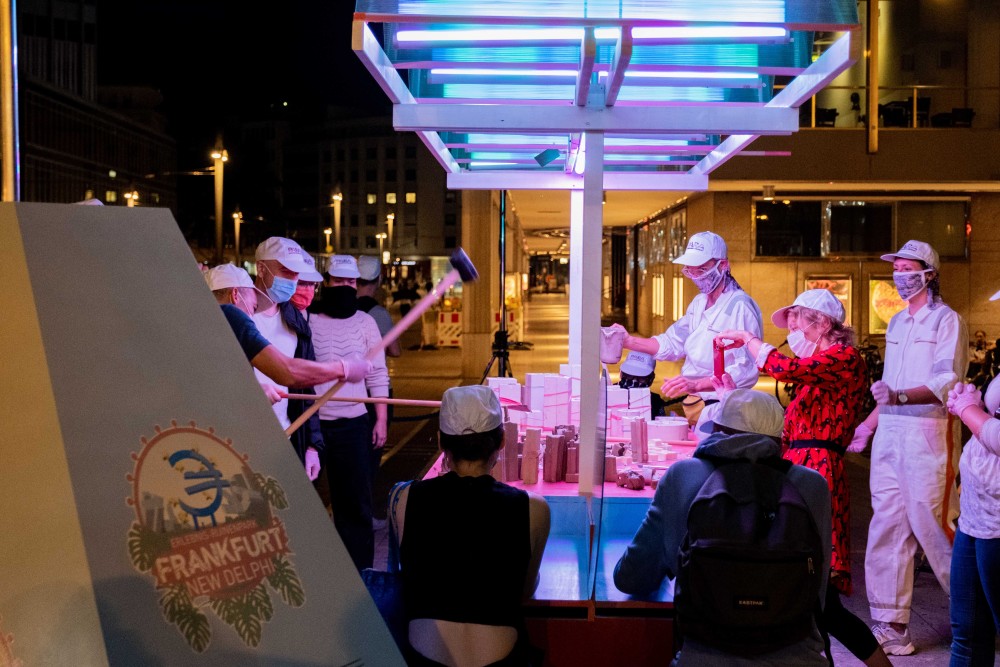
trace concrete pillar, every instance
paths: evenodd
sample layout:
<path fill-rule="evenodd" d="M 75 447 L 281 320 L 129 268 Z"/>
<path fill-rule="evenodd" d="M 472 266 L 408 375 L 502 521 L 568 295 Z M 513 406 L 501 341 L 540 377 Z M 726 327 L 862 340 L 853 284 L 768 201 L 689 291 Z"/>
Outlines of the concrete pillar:
<path fill-rule="evenodd" d="M 499 307 L 499 258 L 498 254 L 499 212 L 497 193 L 493 191 L 463 191 L 461 231 L 462 245 L 479 272 L 479 278 L 476 282 L 464 284 L 462 310 L 463 331 L 462 338 L 462 378 L 479 380 L 491 357 L 493 314 Z"/>

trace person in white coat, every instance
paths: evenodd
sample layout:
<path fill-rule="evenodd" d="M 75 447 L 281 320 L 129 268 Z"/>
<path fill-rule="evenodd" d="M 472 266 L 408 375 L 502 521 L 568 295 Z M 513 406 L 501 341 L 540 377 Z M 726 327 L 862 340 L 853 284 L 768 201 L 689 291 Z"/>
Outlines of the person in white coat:
<path fill-rule="evenodd" d="M 995 660 L 997 630 L 1000 626 L 1000 383 L 994 379 L 988 386 L 983 397 L 978 388 L 971 384 L 957 384 L 949 394 L 948 407 L 950 412 L 961 419 L 972 434 L 961 455 L 960 468 L 962 482 L 961 509 L 951 565 L 951 595 L 950 608 L 952 639 L 950 667 L 993 665 Z M 991 301 L 1000 300 L 1000 291 L 991 296 Z"/>
<path fill-rule="evenodd" d="M 665 380 L 660 390 L 667 399 L 689 396 L 699 398 L 704 401 L 692 411 L 687 410 L 689 418 L 696 420 L 701 407 L 719 402 L 712 382 L 714 367 L 714 340 L 723 330 L 745 330 L 758 338 L 762 337 L 762 318 L 759 306 L 741 287 L 731 274 L 726 243 L 720 236 L 712 232 L 700 232 L 691 236 L 684 253 L 672 262 L 684 266 L 682 273 L 694 282 L 700 293 L 692 301 L 684 315 L 667 329 L 665 333 L 649 338 L 626 335 L 622 347 L 651 355 L 657 360 L 684 360 L 680 374 Z M 758 378 L 757 364 L 744 347 L 725 351 L 725 369 L 737 388 L 753 388 Z M 686 407 L 700 401 L 685 400 Z"/>
<path fill-rule="evenodd" d="M 870 481 L 873 516 L 870 526 L 865 560 L 867 593 L 876 637 L 887 654 L 907 655 L 915 651 L 908 629 L 913 588 L 914 555 L 919 544 L 944 591 L 949 594 L 953 531 L 951 523 L 958 511 L 955 484 L 957 444 L 945 404 L 949 390 L 966 374 L 968 335 L 964 319 L 940 299 L 939 254 L 927 243 L 910 240 L 897 252 L 881 256 L 893 264 L 893 275 L 897 290 L 908 306 L 892 318 L 887 326 L 885 364 L 882 379 L 870 387 L 878 406 L 856 430 L 851 450 L 862 450 L 874 429 Z"/>

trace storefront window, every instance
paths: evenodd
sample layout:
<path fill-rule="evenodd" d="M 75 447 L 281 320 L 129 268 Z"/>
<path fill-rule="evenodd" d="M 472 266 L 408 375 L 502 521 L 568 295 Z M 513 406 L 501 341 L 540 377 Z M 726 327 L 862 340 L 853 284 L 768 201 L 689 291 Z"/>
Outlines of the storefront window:
<path fill-rule="evenodd" d="M 822 210 L 820 201 L 793 201 L 787 200 L 756 201 L 754 205 L 755 255 L 759 257 L 820 257 L 820 246 L 822 222 Z"/>
<path fill-rule="evenodd" d="M 847 254 L 868 254 L 888 252 L 895 248 L 892 239 L 892 220 L 893 202 L 832 201 L 827 203 L 824 211 L 826 226 L 828 230 L 828 241 L 823 249 L 824 256 Z"/>
<path fill-rule="evenodd" d="M 920 239 L 932 245 L 942 258 L 966 258 L 966 243 L 967 201 L 902 201 L 898 203 L 897 224 L 897 240 L 901 243 L 909 239 Z"/>

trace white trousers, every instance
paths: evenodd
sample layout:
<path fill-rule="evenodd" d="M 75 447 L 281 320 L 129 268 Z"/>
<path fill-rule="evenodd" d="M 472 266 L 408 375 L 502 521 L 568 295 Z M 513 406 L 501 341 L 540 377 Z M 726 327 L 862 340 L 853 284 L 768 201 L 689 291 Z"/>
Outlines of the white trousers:
<path fill-rule="evenodd" d="M 945 592 L 950 594 L 950 567 L 953 533 L 945 528 L 957 516 L 958 500 L 955 488 L 953 446 L 949 445 L 948 431 L 951 420 L 890 415 L 880 415 L 872 449 L 870 484 L 873 515 L 869 531 L 865 563 L 866 585 L 872 619 L 877 621 L 908 624 L 913 590 L 914 558 L 918 542 L 923 550 L 934 573 Z"/>

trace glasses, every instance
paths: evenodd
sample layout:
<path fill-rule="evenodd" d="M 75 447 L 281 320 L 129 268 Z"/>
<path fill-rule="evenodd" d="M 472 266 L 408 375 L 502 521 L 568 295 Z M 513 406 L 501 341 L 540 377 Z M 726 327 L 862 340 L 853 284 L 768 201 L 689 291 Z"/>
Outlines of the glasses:
<path fill-rule="evenodd" d="M 685 267 L 681 270 L 682 274 L 691 279 L 698 279 L 706 275 L 711 272 L 717 267 L 718 260 L 709 267 Z"/>

